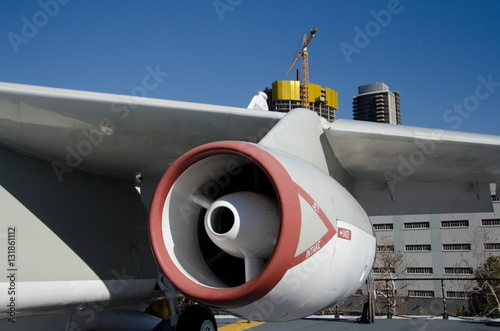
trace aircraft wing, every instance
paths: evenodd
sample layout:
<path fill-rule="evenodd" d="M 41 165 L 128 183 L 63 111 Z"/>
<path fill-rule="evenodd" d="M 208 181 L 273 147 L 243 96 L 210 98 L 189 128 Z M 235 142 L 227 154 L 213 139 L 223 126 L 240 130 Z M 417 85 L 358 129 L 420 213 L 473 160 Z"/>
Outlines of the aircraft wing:
<path fill-rule="evenodd" d="M 500 182 L 500 137 L 344 120 L 329 123 L 309 110 L 296 109 L 286 114 L 219 106 L 0 83 L 0 221 L 9 245 L 10 253 L 2 266 L 4 270 L 12 269 L 9 281 L 3 280 L 0 285 L 11 296 L 9 305 L 0 310 L 0 318 L 16 319 L 16 313 L 65 312 L 60 320 L 82 329 L 102 327 L 102 320 L 86 317 L 96 315 L 95 302 L 115 305 L 142 301 L 152 293 L 158 278 L 158 267 L 178 290 L 196 301 L 250 320 L 283 321 L 304 317 L 344 300 L 363 284 L 372 267 L 376 250 L 376 241 L 368 215 L 487 211 L 492 209 L 490 183 Z M 141 187 L 141 197 L 133 187 L 136 183 Z"/>
<path fill-rule="evenodd" d="M 185 152 L 204 143 L 221 140 L 239 140 L 257 142 L 279 121 L 283 114 L 274 112 L 254 111 L 238 108 L 128 96 L 88 92 L 5 83 L 0 83 L 0 145 L 28 155 L 53 162 L 59 177 L 64 176 L 66 168 L 73 168 L 134 181 L 136 175 L 146 172 L 160 177 L 172 162 Z"/>
<path fill-rule="evenodd" d="M 332 162 L 337 178 L 348 187 L 370 216 L 375 215 L 492 211 L 491 196 L 489 183 L 500 182 L 500 137 L 496 136 L 452 131 L 344 120 L 338 120 L 330 125 L 325 131 L 326 136 L 338 162 Z"/>

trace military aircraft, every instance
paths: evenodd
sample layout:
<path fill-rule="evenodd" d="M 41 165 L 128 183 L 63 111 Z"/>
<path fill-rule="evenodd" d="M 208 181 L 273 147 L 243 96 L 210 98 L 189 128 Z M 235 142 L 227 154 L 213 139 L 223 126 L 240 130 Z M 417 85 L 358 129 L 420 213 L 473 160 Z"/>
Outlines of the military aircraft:
<path fill-rule="evenodd" d="M 300 318 L 329 307 L 353 294 L 367 278 L 374 262 L 376 242 L 368 216 L 425 213 L 492 211 L 490 183 L 500 182 L 500 137 L 495 136 L 346 120 L 328 122 L 307 109 L 295 109 L 287 113 L 264 111 L 264 106 L 248 109 L 23 85 L 0 82 L 0 246 L 2 251 L 0 288 L 2 329 L 26 327 L 55 330 L 151 330 L 161 321 L 147 312 L 147 306 L 161 299 L 168 303 L 172 325 L 181 330 L 216 330 L 212 314 L 198 304 L 178 317 L 177 291 L 203 305 L 254 321 L 284 321 Z"/>

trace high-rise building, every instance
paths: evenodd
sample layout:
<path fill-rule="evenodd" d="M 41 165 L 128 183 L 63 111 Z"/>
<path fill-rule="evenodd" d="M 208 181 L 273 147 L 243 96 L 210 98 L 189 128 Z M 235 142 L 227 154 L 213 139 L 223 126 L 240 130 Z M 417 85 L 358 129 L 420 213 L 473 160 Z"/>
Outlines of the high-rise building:
<path fill-rule="evenodd" d="M 272 83 L 272 89 L 265 89 L 264 91 L 268 96 L 268 106 L 270 111 L 287 112 L 295 108 L 301 107 L 301 100 L 300 81 L 276 81 Z M 329 121 L 334 121 L 338 107 L 338 95 L 335 90 L 315 84 L 309 83 L 308 88 L 308 94 L 310 105 L 310 109 L 314 111 Z"/>
<path fill-rule="evenodd" d="M 395 124 L 401 124 L 400 103 L 400 96 L 399 92 L 391 92 L 386 84 L 382 83 L 375 83 L 358 87 L 358 95 L 353 98 L 353 118 L 357 120 Z"/>

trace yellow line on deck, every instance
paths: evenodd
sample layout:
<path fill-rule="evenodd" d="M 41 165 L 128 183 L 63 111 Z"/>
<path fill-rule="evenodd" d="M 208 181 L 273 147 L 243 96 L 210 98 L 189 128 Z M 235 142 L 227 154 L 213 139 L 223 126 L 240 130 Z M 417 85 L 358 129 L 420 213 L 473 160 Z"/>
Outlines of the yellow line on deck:
<path fill-rule="evenodd" d="M 265 323 L 266 322 L 250 322 L 246 320 L 243 320 L 224 326 L 218 328 L 219 331 L 240 331 L 247 330 Z"/>

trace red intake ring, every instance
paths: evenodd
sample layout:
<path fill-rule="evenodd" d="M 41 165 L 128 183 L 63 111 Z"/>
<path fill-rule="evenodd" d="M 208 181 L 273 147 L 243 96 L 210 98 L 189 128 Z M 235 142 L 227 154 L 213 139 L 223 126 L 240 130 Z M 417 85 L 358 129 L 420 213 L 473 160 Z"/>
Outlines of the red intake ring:
<path fill-rule="evenodd" d="M 154 195 L 150 211 L 150 221 L 149 228 L 152 247 L 158 263 L 162 271 L 179 291 L 199 302 L 207 305 L 224 309 L 236 308 L 248 305 L 260 299 L 270 292 L 281 280 L 289 268 L 293 267 L 293 262 L 299 241 L 301 225 L 301 214 L 298 191 L 295 184 L 282 164 L 268 152 L 264 150 L 257 145 L 244 142 L 228 141 L 222 141 L 207 144 L 193 149 L 183 155 L 170 166 L 161 179 Z M 221 154 L 232 155 L 247 159 L 262 169 L 271 181 L 277 194 L 281 217 L 279 234 L 274 252 L 263 270 L 255 277 L 249 281 L 239 286 L 224 288 L 209 287 L 202 284 L 185 275 L 183 271 L 179 269 L 170 256 L 165 245 L 162 227 L 164 226 L 162 217 L 166 199 L 172 187 L 181 174 L 192 165 L 205 158 Z"/>

